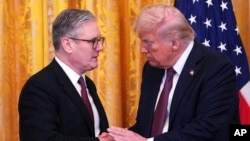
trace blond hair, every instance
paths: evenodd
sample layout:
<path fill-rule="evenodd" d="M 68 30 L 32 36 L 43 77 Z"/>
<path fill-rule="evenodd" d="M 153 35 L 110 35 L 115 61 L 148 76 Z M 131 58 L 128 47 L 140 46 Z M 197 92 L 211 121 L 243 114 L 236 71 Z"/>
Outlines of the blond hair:
<path fill-rule="evenodd" d="M 179 37 L 180 39 L 193 40 L 195 36 L 195 32 L 194 31 L 187 21 L 182 13 L 176 8 L 172 6 L 170 6 L 166 4 L 153 4 L 155 5 L 151 5 L 144 8 L 137 18 L 134 24 L 134 28 L 136 32 L 140 34 L 142 33 L 146 33 L 151 31 L 156 30 L 156 34 L 161 37 L 172 36 L 174 35 Z"/>

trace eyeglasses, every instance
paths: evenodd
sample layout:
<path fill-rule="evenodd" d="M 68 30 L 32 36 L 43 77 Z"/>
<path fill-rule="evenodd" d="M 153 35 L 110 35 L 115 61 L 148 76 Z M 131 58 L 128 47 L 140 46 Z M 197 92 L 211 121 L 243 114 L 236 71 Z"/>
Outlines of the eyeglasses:
<path fill-rule="evenodd" d="M 99 42 L 101 42 L 102 46 L 105 40 L 105 37 L 101 37 L 95 38 L 91 40 L 84 39 L 80 39 L 71 37 L 69 37 L 69 39 L 81 41 L 83 41 L 87 42 L 92 43 L 92 48 L 95 49 L 97 48 Z"/>

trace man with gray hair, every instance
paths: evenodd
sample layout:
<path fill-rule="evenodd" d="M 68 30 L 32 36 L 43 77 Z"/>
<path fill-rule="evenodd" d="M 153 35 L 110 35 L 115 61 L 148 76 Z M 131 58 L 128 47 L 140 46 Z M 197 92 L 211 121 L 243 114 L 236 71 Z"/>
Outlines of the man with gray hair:
<path fill-rule="evenodd" d="M 74 9 L 66 9 L 57 16 L 53 24 L 52 30 L 53 42 L 55 50 L 55 56 L 51 63 L 40 71 L 29 78 L 23 87 L 20 95 L 18 108 L 20 117 L 20 141 L 61 141 L 65 140 L 70 141 L 108 141 L 113 139 L 106 134 L 101 135 L 99 134 L 105 133 L 109 125 L 104 109 L 98 96 L 94 82 L 84 74 L 94 69 L 98 66 L 98 60 L 99 52 L 103 50 L 104 37 L 102 37 L 97 22 L 96 17 L 90 12 L 86 10 Z"/>

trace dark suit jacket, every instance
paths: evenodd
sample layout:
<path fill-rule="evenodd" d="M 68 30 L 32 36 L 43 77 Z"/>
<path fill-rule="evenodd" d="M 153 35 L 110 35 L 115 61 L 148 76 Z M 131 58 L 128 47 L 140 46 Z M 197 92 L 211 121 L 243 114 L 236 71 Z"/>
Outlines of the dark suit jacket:
<path fill-rule="evenodd" d="M 199 44 L 195 42 L 194 46 L 181 73 L 175 89 L 170 110 L 169 131 L 161 135 L 155 137 L 155 141 L 229 141 L 229 123 L 239 123 L 238 104 L 238 97 L 236 87 L 236 78 L 234 70 L 234 67 L 227 57 Z M 161 81 L 164 74 L 164 70 L 150 66 L 148 62 L 144 66 L 142 79 L 141 92 L 137 116 L 135 125 L 130 129 L 146 137 L 150 137 L 154 109 Z M 194 71 L 193 75 L 189 72 Z M 235 119 L 232 118 L 234 114 Z"/>
<path fill-rule="evenodd" d="M 19 112 L 20 120 L 19 122 L 20 126 L 20 141 L 47 141 L 51 140 L 56 141 L 91 141 L 98 140 L 98 138 L 95 138 L 94 128 L 90 124 L 90 118 L 87 110 L 80 96 L 75 88 L 66 74 L 54 59 L 49 65 L 39 72 L 31 77 L 26 83 L 23 88 L 20 95 L 18 108 Z M 105 131 L 108 127 L 108 121 L 103 107 L 98 97 L 97 93 L 96 88 L 92 80 L 90 80 L 86 75 L 86 80 L 87 86 L 95 104 L 97 108 L 100 118 L 100 126 L 101 132 Z"/>

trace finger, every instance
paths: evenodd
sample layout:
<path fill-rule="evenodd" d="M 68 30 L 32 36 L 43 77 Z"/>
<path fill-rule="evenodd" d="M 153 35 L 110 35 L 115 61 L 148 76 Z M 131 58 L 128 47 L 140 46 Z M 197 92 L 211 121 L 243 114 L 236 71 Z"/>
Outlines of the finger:
<path fill-rule="evenodd" d="M 99 136 L 101 137 L 105 137 L 109 136 L 109 133 L 105 132 L 104 132 Z"/>
<path fill-rule="evenodd" d="M 121 128 L 113 127 L 111 127 L 106 130 L 110 133 L 117 134 L 122 134 L 120 133 L 124 132 L 125 129 Z"/>
<path fill-rule="evenodd" d="M 125 141 L 125 137 L 123 136 L 111 133 L 110 132 L 110 136 L 112 136 L 115 141 Z"/>

